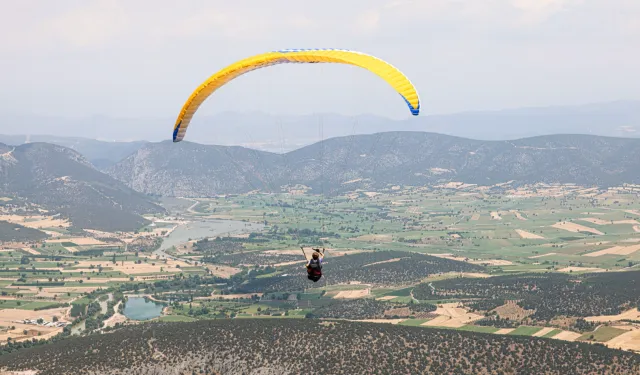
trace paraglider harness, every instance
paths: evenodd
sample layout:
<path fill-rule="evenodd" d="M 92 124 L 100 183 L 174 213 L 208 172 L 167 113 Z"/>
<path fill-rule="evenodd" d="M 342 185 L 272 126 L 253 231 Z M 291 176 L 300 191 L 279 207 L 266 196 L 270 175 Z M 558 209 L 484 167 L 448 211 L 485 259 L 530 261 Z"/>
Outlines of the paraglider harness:
<path fill-rule="evenodd" d="M 312 257 L 306 267 L 307 269 L 308 279 L 314 282 L 319 281 L 322 276 L 322 258 L 314 259 Z M 312 250 L 321 254 L 324 256 L 324 248 L 321 253 L 319 248 L 312 248 Z M 304 248 L 301 248 L 304 254 Z M 306 252 L 305 255 L 306 258 Z"/>

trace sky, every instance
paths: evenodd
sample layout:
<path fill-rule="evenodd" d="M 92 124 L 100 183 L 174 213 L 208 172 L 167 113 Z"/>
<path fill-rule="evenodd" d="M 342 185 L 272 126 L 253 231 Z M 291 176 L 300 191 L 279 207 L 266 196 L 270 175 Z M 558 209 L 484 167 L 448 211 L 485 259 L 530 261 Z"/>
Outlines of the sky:
<path fill-rule="evenodd" d="M 55 0 L 3 0 L 0 20 L 0 113 L 71 117 L 106 116 L 129 118 L 175 117 L 192 91 L 206 78 L 232 62 L 258 53 L 287 48 L 343 48 L 366 52 L 386 60 L 404 72 L 419 89 L 424 114 L 551 105 L 571 105 L 605 101 L 640 99 L 640 0 L 333 0 L 311 1 L 289 0 Z M 229 111 L 256 111 L 274 114 L 308 114 L 326 112 L 353 115 L 366 113 L 393 118 L 411 117 L 404 103 L 386 83 L 366 70 L 342 65 L 277 65 L 243 75 L 218 91 L 199 109 L 204 116 Z"/>

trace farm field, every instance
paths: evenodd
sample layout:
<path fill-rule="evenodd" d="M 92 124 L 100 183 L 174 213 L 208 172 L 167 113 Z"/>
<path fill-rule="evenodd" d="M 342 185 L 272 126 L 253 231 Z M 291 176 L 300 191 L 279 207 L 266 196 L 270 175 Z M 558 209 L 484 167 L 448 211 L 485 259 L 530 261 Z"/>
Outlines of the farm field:
<path fill-rule="evenodd" d="M 89 323 L 90 330 L 117 329 L 120 325 L 136 323 L 122 314 L 128 296 L 140 295 L 165 306 L 157 320 L 168 322 L 226 318 L 341 319 L 518 336 L 542 337 L 568 341 L 596 342 L 623 347 L 640 348 L 634 321 L 640 320 L 638 311 L 624 306 L 640 306 L 640 296 L 624 288 L 624 282 L 634 283 L 640 270 L 640 199 L 624 190 L 599 191 L 584 197 L 579 187 L 544 185 L 516 188 L 506 185 L 491 188 L 450 184 L 442 187 L 393 189 L 323 198 L 309 195 L 278 194 L 268 195 L 256 194 L 192 200 L 187 210 L 172 218 L 151 217 L 153 225 L 128 234 L 92 231 L 70 234 L 63 227 L 48 228 L 57 233 L 42 241 L 3 242 L 0 251 L 0 315 L 32 311 L 42 317 L 67 322 L 72 330 Z M 241 228 L 261 224 L 262 230 L 216 232 L 203 230 L 175 241 L 173 234 L 218 219 L 233 220 Z M 325 276 L 316 285 L 305 279 L 304 262 L 315 246 L 325 248 Z M 1 338 L 26 339 L 7 322 L 0 324 L 9 328 Z M 65 331 L 37 326 L 29 334 L 43 336 Z M 611 287 L 587 292 L 579 288 L 592 282 Z M 574 291 L 570 298 L 560 298 L 553 285 Z M 497 293 L 483 294 L 478 285 L 497 289 Z M 17 223 L 27 219 L 10 216 Z M 608 282 L 607 274 L 619 281 Z M 109 296 L 109 307 L 101 298 Z"/>
<path fill-rule="evenodd" d="M 394 250 L 424 253 L 488 266 L 496 272 L 547 271 L 579 272 L 584 271 L 625 269 L 640 261 L 640 201 L 633 192 L 622 189 L 602 190 L 584 197 L 582 187 L 546 185 L 513 188 L 508 185 L 490 188 L 450 184 L 442 187 L 381 191 L 374 195 L 360 192 L 322 199 L 313 196 L 284 194 L 271 196 L 254 195 L 230 198 L 210 199 L 198 207 L 201 215 L 222 216 L 230 219 L 266 222 L 271 227 L 286 228 L 288 235 L 276 245 L 295 247 L 300 241 L 312 247 L 322 243 L 336 250 Z"/>

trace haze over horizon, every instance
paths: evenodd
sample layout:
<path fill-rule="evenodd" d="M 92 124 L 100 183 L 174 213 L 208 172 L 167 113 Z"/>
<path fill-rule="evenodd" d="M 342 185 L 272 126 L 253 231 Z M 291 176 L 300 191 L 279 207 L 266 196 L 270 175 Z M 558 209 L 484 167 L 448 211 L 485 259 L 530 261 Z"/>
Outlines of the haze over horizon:
<path fill-rule="evenodd" d="M 369 53 L 389 61 L 405 73 L 420 90 L 423 115 L 509 108 L 580 104 L 621 100 L 640 100 L 640 87 L 634 79 L 640 65 L 640 4 L 633 0 L 545 0 L 494 0 L 481 2 L 434 0 L 365 0 L 345 3 L 332 0 L 301 5 L 281 0 L 266 3 L 244 0 L 231 3 L 219 1 L 180 1 L 62 0 L 55 3 L 29 0 L 6 4 L 0 17 L 0 32 L 11 37 L 0 40 L 0 114 L 27 115 L 81 118 L 99 115 L 124 118 L 174 118 L 193 89 L 211 74 L 235 61 L 251 55 L 284 48 L 346 48 Z M 194 120 L 224 112 L 256 111 L 276 115 L 301 115 L 321 112 L 348 115 L 369 114 L 402 120 L 410 117 L 398 95 L 379 78 L 364 69 L 322 63 L 318 66 L 275 66 L 243 76 L 223 88 L 204 103 Z"/>

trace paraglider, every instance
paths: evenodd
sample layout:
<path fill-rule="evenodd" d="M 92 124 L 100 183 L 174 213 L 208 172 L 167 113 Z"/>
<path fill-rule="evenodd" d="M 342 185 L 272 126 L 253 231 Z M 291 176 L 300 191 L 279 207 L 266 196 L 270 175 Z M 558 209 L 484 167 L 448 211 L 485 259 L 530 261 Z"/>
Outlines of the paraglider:
<path fill-rule="evenodd" d="M 190 122 L 200 106 L 212 93 L 236 78 L 251 71 L 279 64 L 296 63 L 334 63 L 351 65 L 366 69 L 383 79 L 403 98 L 412 115 L 417 116 L 420 111 L 420 99 L 416 88 L 402 72 L 390 64 L 376 57 L 364 53 L 340 49 L 287 49 L 264 53 L 243 59 L 224 68 L 211 76 L 196 88 L 184 104 L 176 120 L 173 130 L 173 142 L 179 142 L 183 140 Z M 325 252 L 313 247 L 314 252 L 310 260 L 305 255 L 308 280 L 316 282 L 322 278 L 322 268 Z"/>
<path fill-rule="evenodd" d="M 414 116 L 418 116 L 420 109 L 420 102 L 418 93 L 416 88 L 404 74 L 392 65 L 376 57 L 360 52 L 338 49 L 288 49 L 277 51 L 269 52 L 253 56 L 234 63 L 212 75 L 194 91 L 184 104 L 176 120 L 173 131 L 173 142 L 179 142 L 184 138 L 190 122 L 200 105 L 215 91 L 227 83 L 244 74 L 254 70 L 278 64 L 293 63 L 333 63 L 354 65 L 371 71 L 389 83 L 403 98 Z"/>
<path fill-rule="evenodd" d="M 325 250 L 323 247 L 322 251 L 318 248 L 312 248 L 313 252 L 311 259 L 308 259 L 305 268 L 307 269 L 308 279 L 314 282 L 319 281 L 322 276 L 322 267 L 325 254 Z M 306 260 L 307 257 L 303 246 L 301 248 Z"/>

